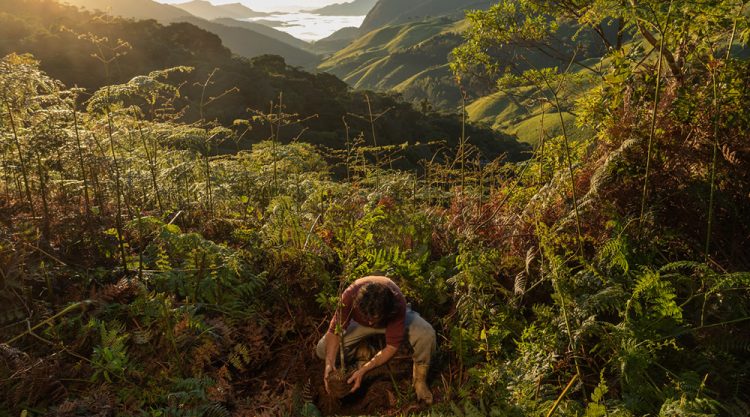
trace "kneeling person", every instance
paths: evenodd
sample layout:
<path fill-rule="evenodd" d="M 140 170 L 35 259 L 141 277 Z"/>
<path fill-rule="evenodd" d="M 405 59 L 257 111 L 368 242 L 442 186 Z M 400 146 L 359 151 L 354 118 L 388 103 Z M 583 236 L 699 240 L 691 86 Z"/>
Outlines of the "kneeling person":
<path fill-rule="evenodd" d="M 363 377 L 368 371 L 386 363 L 394 356 L 406 336 L 413 350 L 413 385 L 418 399 L 432 404 L 433 397 L 426 382 L 426 378 L 432 355 L 436 348 L 436 337 L 434 329 L 416 312 L 407 307 L 406 301 L 398 286 L 389 278 L 381 276 L 367 276 L 354 281 L 342 294 L 342 306 L 331 320 L 328 331 L 318 343 L 316 349 L 317 356 L 325 360 L 324 383 L 328 393 L 328 377 L 336 368 L 336 359 L 341 339 L 334 331 L 339 324 L 344 331 L 344 352 L 347 357 L 353 357 L 355 347 L 365 338 L 374 334 L 385 334 L 386 347 L 353 373 L 347 382 L 353 384 L 352 393 L 360 387 Z"/>

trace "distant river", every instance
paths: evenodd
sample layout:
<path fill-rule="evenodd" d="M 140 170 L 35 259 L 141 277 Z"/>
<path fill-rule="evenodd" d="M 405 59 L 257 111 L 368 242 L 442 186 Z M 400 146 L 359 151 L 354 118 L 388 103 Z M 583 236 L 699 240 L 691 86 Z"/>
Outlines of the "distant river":
<path fill-rule="evenodd" d="M 322 39 L 345 27 L 359 27 L 364 20 L 365 16 L 324 16 L 301 12 L 296 13 L 280 14 L 276 14 L 264 17 L 248 19 L 247 20 L 263 23 L 290 34 L 295 37 L 309 42 Z"/>

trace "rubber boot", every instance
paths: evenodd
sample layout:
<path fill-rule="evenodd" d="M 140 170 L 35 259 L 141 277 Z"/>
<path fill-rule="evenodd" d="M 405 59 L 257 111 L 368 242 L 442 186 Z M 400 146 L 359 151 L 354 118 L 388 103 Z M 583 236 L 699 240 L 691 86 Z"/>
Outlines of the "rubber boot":
<path fill-rule="evenodd" d="M 374 348 L 366 341 L 363 341 L 358 344 L 354 355 L 357 362 L 357 369 L 362 368 L 376 353 Z"/>
<path fill-rule="evenodd" d="M 426 381 L 429 368 L 429 365 L 413 363 L 413 386 L 418 400 L 421 400 L 428 404 L 432 404 L 433 400 L 433 395 L 428 386 Z"/>

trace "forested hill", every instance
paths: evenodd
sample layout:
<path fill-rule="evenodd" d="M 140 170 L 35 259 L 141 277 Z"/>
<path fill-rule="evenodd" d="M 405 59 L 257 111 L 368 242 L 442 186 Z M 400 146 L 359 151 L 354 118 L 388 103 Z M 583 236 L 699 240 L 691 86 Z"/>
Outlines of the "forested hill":
<path fill-rule="evenodd" d="M 65 0 L 59 2 L 85 8 L 91 11 L 98 10 L 102 12 L 106 11 L 116 16 L 130 17 L 136 19 L 154 19 L 158 21 L 171 21 L 187 17 L 194 16 L 188 12 L 172 5 L 164 4 L 150 0 L 131 0 L 125 1 L 109 0 L 105 1 L 99 0 Z"/>
<path fill-rule="evenodd" d="M 282 56 L 289 64 L 297 67 L 312 68 L 320 61 L 319 57 L 313 53 L 308 51 L 309 47 L 304 41 L 300 41 L 287 34 L 257 23 L 239 21 L 231 19 L 219 19 L 210 21 L 191 16 L 175 21 L 181 23 L 188 23 L 217 35 L 221 39 L 222 45 L 230 49 L 232 53 L 243 57 L 250 58 L 262 55 L 275 55 Z"/>
<path fill-rule="evenodd" d="M 182 95 L 174 104 L 185 108 L 184 121 L 195 121 L 201 117 L 229 125 L 235 120 L 251 117 L 253 111 L 268 112 L 270 103 L 278 101 L 281 93 L 285 111 L 305 120 L 287 127 L 284 139 L 291 140 L 304 131 L 301 140 L 336 148 L 344 147 L 347 125 L 353 138 L 363 131 L 372 132 L 367 118 L 368 106 L 365 92 L 351 93 L 346 84 L 329 74 L 313 74 L 286 65 L 281 57 L 263 56 L 248 60 L 233 56 L 217 36 L 188 23 L 178 23 L 164 26 L 154 21 L 134 21 L 115 18 L 101 20 L 85 12 L 47 0 L 22 0 L 17 2 L 3 3 L 0 28 L 3 32 L 0 53 L 29 52 L 39 59 L 44 70 L 67 85 L 85 87 L 91 92 L 104 85 L 126 82 L 135 76 L 170 67 L 185 65 L 196 68 L 191 73 L 175 76 L 174 83 L 182 83 Z M 420 114 L 408 104 L 386 95 L 369 93 L 370 108 L 375 115 L 388 110 L 389 118 L 375 123 L 378 145 L 390 145 L 412 142 L 444 141 L 454 144 L 461 135 L 461 124 L 458 117 Z M 511 138 L 485 130 L 469 127 L 468 133 L 487 159 L 509 152 L 511 158 L 519 159 L 526 148 Z M 244 140 L 259 140 L 268 137 L 268 130 L 255 129 L 244 136 Z M 201 100 L 222 96 L 215 104 L 201 106 Z M 202 86 L 216 68 L 204 92 Z M 430 153 L 429 148 L 423 148 L 422 156 Z M 401 161 L 411 167 L 412 162 Z M 96 58 L 91 53 L 104 55 Z M 415 161 L 416 154 L 408 158 Z"/>
<path fill-rule="evenodd" d="M 97 13 L 141 20 L 153 19 L 165 25 L 176 23 L 188 22 L 220 36 L 223 44 L 236 54 L 249 58 L 264 54 L 282 55 L 291 65 L 314 68 L 320 59 L 311 50 L 310 45 L 286 33 L 258 23 L 235 20 L 225 17 L 230 16 L 236 18 L 256 13 L 236 4 L 229 4 L 214 6 L 209 2 L 201 0 L 183 4 L 184 10 L 179 7 L 159 3 L 153 0 L 67 0 L 63 2 Z M 195 15 L 188 12 L 193 11 Z"/>

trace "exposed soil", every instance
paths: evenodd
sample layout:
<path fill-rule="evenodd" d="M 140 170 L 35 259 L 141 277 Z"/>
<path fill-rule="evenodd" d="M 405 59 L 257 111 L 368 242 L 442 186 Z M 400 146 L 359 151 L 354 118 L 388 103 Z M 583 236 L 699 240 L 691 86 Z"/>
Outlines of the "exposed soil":
<path fill-rule="evenodd" d="M 304 385 L 308 385 L 312 401 L 324 416 L 387 415 L 420 410 L 426 406 L 416 402 L 411 386 L 411 374 L 412 366 L 411 353 L 403 347 L 389 363 L 371 371 L 365 376 L 361 388 L 355 393 L 339 396 L 326 393 L 322 378 L 324 362 L 316 357 L 311 348 L 315 344 L 306 342 L 307 350 L 302 346 L 290 344 L 283 351 L 274 353 L 272 360 L 267 363 L 262 372 L 253 377 L 249 376 L 238 390 L 238 394 L 250 398 L 262 399 L 267 398 L 286 403 L 280 408 L 291 411 L 294 407 L 293 403 L 303 402 Z M 344 390 L 347 385 L 344 379 L 340 390 Z M 276 415 L 271 410 L 264 415 Z M 350 365 L 349 372 L 354 365 Z"/>

